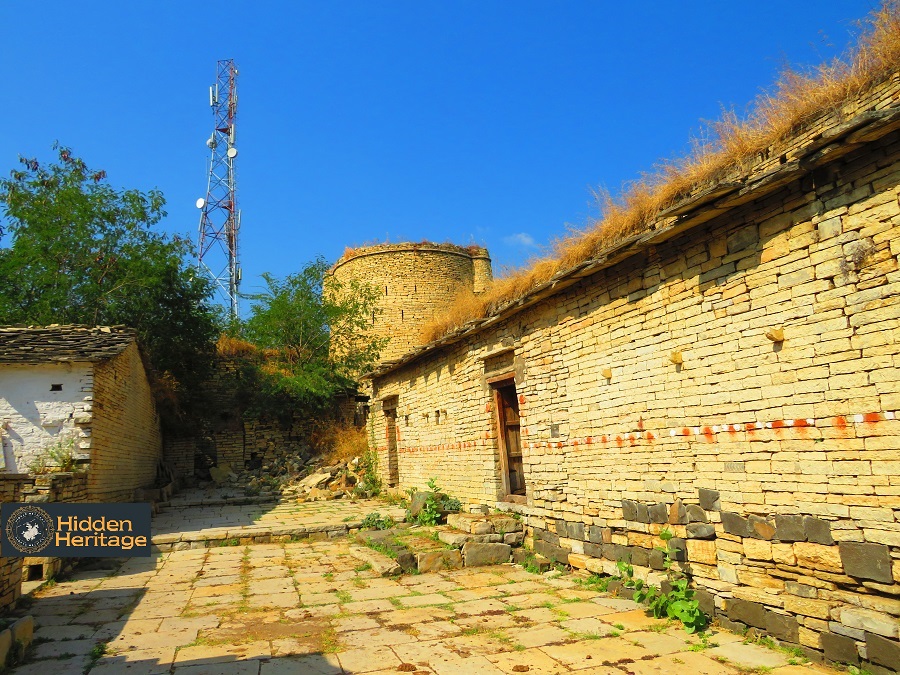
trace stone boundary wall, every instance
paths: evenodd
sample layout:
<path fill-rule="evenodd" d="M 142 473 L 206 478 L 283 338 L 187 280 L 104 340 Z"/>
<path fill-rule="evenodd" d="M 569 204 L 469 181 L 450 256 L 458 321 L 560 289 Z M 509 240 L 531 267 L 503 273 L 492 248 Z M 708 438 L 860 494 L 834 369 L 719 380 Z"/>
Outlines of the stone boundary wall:
<path fill-rule="evenodd" d="M 191 483 L 199 477 L 208 481 L 204 467 L 227 463 L 238 473 L 249 464 L 266 465 L 303 458 L 308 459 L 310 452 L 310 438 L 313 420 L 297 414 L 289 422 L 262 416 L 245 418 L 239 396 L 237 379 L 241 362 L 239 358 L 219 357 L 213 377 L 206 384 L 211 414 L 203 421 L 198 421 L 194 428 L 186 432 L 166 434 L 163 440 L 163 458 L 182 483 Z M 353 424 L 356 404 L 352 397 L 335 403 L 334 416 Z"/>
<path fill-rule="evenodd" d="M 22 501 L 41 503 L 53 502 L 58 503 L 79 503 L 88 501 L 88 473 L 59 473 L 29 475 L 23 486 Z M 50 579 L 58 575 L 61 571 L 74 565 L 79 560 L 45 556 L 33 556 L 23 558 L 23 580 Z"/>
<path fill-rule="evenodd" d="M 753 200 L 752 194 L 710 212 L 707 221 L 607 267 L 504 319 L 498 319 L 464 339 L 375 376 L 374 399 L 396 397 L 401 488 L 424 488 L 428 476 L 465 502 L 493 504 L 502 497 L 489 365 L 491 355 L 513 349 L 527 490 L 526 520 L 536 549 L 598 571 L 615 571 L 614 561 L 629 557 L 642 575 L 654 574 L 659 531 L 670 527 L 686 573 L 723 622 L 754 627 L 832 661 L 858 662 L 874 673 L 900 665 L 900 251 L 900 133 L 894 130 L 835 159 L 821 160 Z M 898 103 L 897 85 L 893 81 L 867 99 L 866 106 L 877 111 Z M 383 459 L 387 448 L 385 414 L 373 408 L 370 434 Z M 790 151 L 764 161 L 790 161 Z M 823 133 L 820 128 L 804 135 L 803 142 Z"/>
<path fill-rule="evenodd" d="M 403 244 L 385 244 L 357 249 L 349 257 L 339 260 L 329 273 L 342 282 L 357 281 L 373 285 L 381 294 L 377 313 L 372 322 L 372 335 L 390 338 L 388 345 L 382 350 L 381 360 L 397 358 L 419 344 L 419 335 L 423 326 L 452 301 L 458 293 L 466 289 L 476 292 L 484 290 L 491 278 L 490 260 L 487 250 L 479 247 L 469 248 L 447 245 L 401 243 Z"/>
<path fill-rule="evenodd" d="M 26 472 L 36 469 L 40 463 L 52 464 L 51 452 L 72 452 L 75 460 L 82 466 L 89 464 L 91 448 L 92 392 L 94 384 L 93 365 L 88 362 L 51 363 L 36 364 L 6 363 L 0 364 L 0 449 L 3 455 L 0 467 L 10 472 Z"/>
<path fill-rule="evenodd" d="M 32 502 L 77 503 L 88 501 L 88 474 L 84 472 L 78 473 L 60 472 L 56 473 L 33 475 L 28 475 L 22 490 L 23 501 Z"/>
<path fill-rule="evenodd" d="M 88 482 L 88 491 L 91 501 L 132 501 L 135 490 L 150 486 L 156 481 L 158 464 L 162 456 L 162 441 L 154 399 L 137 345 L 133 342 L 120 355 L 94 365 L 94 376 L 91 460 Z"/>
<path fill-rule="evenodd" d="M 21 594 L 21 585 L 23 561 L 23 557 L 0 557 L 0 615 L 13 608 Z M 0 503 L 16 503 L 22 501 L 23 488 L 28 478 L 28 474 L 16 474 L 0 473 Z"/>

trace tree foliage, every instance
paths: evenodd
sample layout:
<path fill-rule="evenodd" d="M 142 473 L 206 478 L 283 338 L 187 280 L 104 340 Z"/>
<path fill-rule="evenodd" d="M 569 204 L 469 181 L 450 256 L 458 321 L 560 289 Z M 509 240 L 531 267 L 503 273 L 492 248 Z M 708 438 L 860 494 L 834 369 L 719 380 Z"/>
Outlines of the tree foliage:
<path fill-rule="evenodd" d="M 247 296 L 252 300 L 251 315 L 243 327 L 243 336 L 267 353 L 266 373 L 275 376 L 271 386 L 275 391 L 306 405 L 323 405 L 337 394 L 354 387 L 357 376 L 374 365 L 386 341 L 368 334 L 369 323 L 379 295 L 373 287 L 357 281 L 341 282 L 329 276 L 326 289 L 325 282 L 328 266 L 324 259 L 317 258 L 295 274 L 279 279 L 269 274 L 262 275 L 267 288 L 263 293 Z"/>
<path fill-rule="evenodd" d="M 93 170 L 67 148 L 56 145 L 58 160 L 45 166 L 34 159 L 19 158 L 22 168 L 11 172 L 9 179 L 0 179 L 0 202 L 5 213 L 5 228 L 0 231 L 11 239 L 0 251 L 0 324 L 50 324 L 127 325 L 135 328 L 159 378 L 176 384 L 182 393 L 205 374 L 219 327 L 218 316 L 209 303 L 212 287 L 185 263 L 191 249 L 187 241 L 152 230 L 165 214 L 165 200 L 159 191 L 118 190 L 108 182 L 105 171 Z"/>

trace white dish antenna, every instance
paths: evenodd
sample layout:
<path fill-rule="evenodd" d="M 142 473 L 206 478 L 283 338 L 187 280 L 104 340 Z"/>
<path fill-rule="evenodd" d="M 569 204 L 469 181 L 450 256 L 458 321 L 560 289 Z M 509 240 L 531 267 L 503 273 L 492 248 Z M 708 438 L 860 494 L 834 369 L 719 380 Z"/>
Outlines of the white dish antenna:
<path fill-rule="evenodd" d="M 203 198 L 199 198 L 196 202 L 196 208 L 201 209 L 205 206 L 206 202 L 207 201 Z"/>
<path fill-rule="evenodd" d="M 233 159 L 234 158 L 238 155 L 238 150 L 234 147 L 230 147 L 227 151 L 227 153 L 226 153 L 228 157 Z"/>

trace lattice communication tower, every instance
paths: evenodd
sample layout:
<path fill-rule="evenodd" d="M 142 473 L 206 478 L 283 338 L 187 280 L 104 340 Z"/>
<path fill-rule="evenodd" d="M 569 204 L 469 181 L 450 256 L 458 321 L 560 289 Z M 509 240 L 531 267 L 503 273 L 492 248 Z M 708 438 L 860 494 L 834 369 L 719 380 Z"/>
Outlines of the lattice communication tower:
<path fill-rule="evenodd" d="M 198 248 L 198 269 L 213 281 L 229 306 L 231 316 L 236 319 L 239 315 L 239 287 L 241 279 L 241 269 L 238 262 L 238 235 L 240 228 L 241 214 L 237 208 L 235 162 L 238 152 L 235 146 L 236 134 L 237 94 L 236 83 L 238 72 L 233 59 L 217 61 L 216 83 L 210 87 L 209 99 L 214 118 L 214 129 L 206 144 L 211 151 L 208 169 L 208 184 L 206 198 L 197 200 L 197 207 L 201 209 Z"/>

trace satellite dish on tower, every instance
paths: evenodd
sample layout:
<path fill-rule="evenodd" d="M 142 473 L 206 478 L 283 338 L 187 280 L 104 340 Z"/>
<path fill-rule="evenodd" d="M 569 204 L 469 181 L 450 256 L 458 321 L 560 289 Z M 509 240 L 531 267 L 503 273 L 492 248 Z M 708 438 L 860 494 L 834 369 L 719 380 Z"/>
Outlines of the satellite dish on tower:
<path fill-rule="evenodd" d="M 206 202 L 207 201 L 203 198 L 199 198 L 196 202 L 196 208 L 201 209 L 205 206 Z"/>
<path fill-rule="evenodd" d="M 232 159 L 236 157 L 238 153 L 237 149 L 234 147 L 230 147 L 227 151 L 227 156 Z"/>

